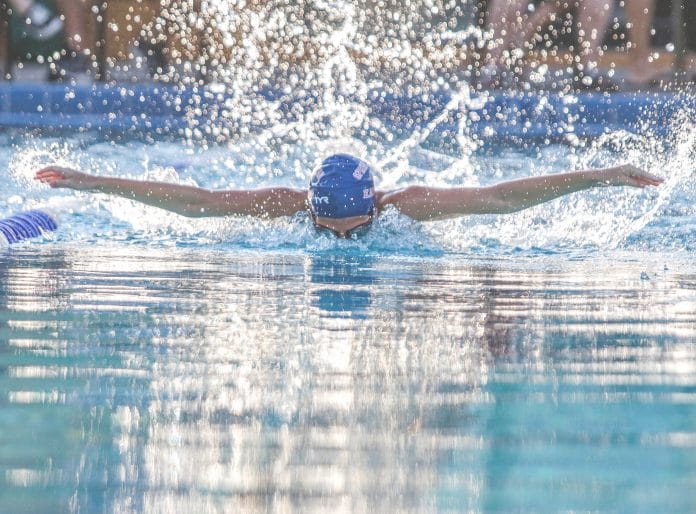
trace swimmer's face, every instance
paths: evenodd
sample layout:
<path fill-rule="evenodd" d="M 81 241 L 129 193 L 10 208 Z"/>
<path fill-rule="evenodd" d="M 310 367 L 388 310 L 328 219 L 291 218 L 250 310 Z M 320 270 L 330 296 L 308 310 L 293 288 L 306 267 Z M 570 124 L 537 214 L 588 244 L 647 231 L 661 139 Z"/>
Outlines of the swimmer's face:
<path fill-rule="evenodd" d="M 337 237 L 345 239 L 349 239 L 354 236 L 358 237 L 369 228 L 373 220 L 374 216 L 373 211 L 366 215 L 357 216 L 342 218 L 329 218 L 317 216 L 310 210 L 313 223 L 318 230 L 327 231 L 331 232 Z"/>

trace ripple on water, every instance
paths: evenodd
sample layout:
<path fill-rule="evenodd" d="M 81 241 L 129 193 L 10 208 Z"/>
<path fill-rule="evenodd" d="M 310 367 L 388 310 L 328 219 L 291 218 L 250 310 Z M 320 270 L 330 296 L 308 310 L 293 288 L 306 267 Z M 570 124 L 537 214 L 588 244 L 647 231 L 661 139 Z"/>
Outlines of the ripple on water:
<path fill-rule="evenodd" d="M 206 248 L 68 242 L 54 245 L 29 245 L 0 255 L 1 430 L 7 436 L 0 454 L 7 499 L 17 512 L 53 511 L 70 502 L 80 509 L 187 512 L 238 509 L 264 510 L 269 504 L 307 510 L 363 504 L 407 512 L 457 509 L 554 511 L 561 505 L 573 510 L 627 511 L 668 505 L 671 512 L 690 512 L 691 452 L 695 442 L 696 272 L 690 260 L 675 260 L 666 270 L 659 257 L 633 252 L 573 260 L 556 255 L 529 258 L 413 257 L 398 255 L 292 251 L 267 252 Z"/>

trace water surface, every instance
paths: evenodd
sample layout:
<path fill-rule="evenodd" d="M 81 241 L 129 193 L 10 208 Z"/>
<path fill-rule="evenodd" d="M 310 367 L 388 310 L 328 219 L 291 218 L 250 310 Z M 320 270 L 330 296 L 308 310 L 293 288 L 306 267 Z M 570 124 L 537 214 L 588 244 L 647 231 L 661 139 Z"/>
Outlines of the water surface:
<path fill-rule="evenodd" d="M 696 269 L 691 262 L 633 253 L 577 261 L 556 256 L 520 259 L 430 258 L 137 247 L 105 243 L 91 247 L 48 243 L 5 252 L 0 257 L 0 465 L 3 481 L 0 502 L 6 512 L 256 512 L 275 511 L 504 512 L 517 511 L 692 512 L 696 459 Z"/>

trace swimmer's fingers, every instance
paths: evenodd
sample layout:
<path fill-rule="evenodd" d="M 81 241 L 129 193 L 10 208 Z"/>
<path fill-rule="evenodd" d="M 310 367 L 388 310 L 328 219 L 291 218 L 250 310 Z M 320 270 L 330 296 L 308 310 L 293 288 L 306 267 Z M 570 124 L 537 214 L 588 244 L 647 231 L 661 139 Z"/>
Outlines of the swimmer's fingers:
<path fill-rule="evenodd" d="M 65 178 L 63 174 L 50 170 L 41 170 L 35 174 L 35 179 L 42 183 L 46 184 L 53 188 L 60 187 L 66 187 Z"/>
<path fill-rule="evenodd" d="M 664 182 L 664 179 L 632 165 L 623 165 L 621 168 L 628 181 L 628 185 L 633 185 L 638 187 L 657 186 Z"/>
<path fill-rule="evenodd" d="M 50 184 L 56 181 L 62 180 L 66 178 L 67 173 L 69 170 L 60 167 L 54 166 L 50 166 L 38 170 L 35 174 L 35 179 L 41 182 Z"/>
<path fill-rule="evenodd" d="M 53 188 L 63 188 L 84 189 L 88 187 L 88 183 L 90 176 L 72 169 L 56 166 L 49 166 L 38 170 L 35 174 L 35 179 L 48 185 Z"/>
<path fill-rule="evenodd" d="M 64 174 L 57 170 L 49 168 L 44 169 L 40 170 L 35 173 L 35 178 L 38 180 L 43 180 L 56 177 L 64 177 Z"/>
<path fill-rule="evenodd" d="M 73 173 L 80 173 L 70 168 L 54 165 L 50 165 L 36 171 L 35 175 L 38 177 L 44 175 L 56 174 L 67 175 Z"/>
<path fill-rule="evenodd" d="M 629 185 L 636 187 L 644 188 L 650 186 L 658 186 L 664 182 L 664 179 L 658 177 L 650 174 L 646 172 L 642 172 L 644 173 L 631 175 L 628 177 Z"/>
<path fill-rule="evenodd" d="M 642 188 L 653 186 L 658 186 L 664 182 L 664 179 L 652 174 L 633 165 L 626 164 L 617 167 L 604 169 L 600 171 L 602 184 L 608 186 L 626 186 Z"/>
<path fill-rule="evenodd" d="M 632 177 L 638 181 L 646 183 L 650 185 L 658 185 L 665 181 L 664 179 L 641 169 L 637 168 L 633 168 L 629 174 Z"/>

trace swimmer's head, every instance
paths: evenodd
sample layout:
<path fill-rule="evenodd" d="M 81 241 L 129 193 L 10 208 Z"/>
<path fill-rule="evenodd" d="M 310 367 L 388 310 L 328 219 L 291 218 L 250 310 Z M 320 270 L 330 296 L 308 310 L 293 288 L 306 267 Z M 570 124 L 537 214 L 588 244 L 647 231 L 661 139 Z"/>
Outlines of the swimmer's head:
<path fill-rule="evenodd" d="M 374 182 L 371 168 L 367 162 L 348 154 L 334 154 L 324 159 L 314 172 L 310 182 L 308 201 L 312 212 L 316 217 L 336 219 L 370 215 L 375 211 L 374 190 Z"/>

